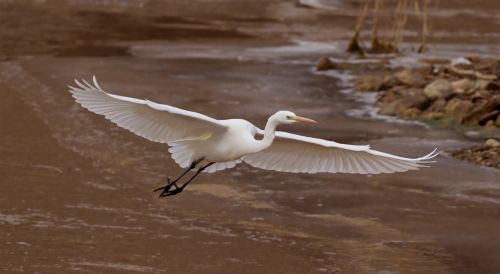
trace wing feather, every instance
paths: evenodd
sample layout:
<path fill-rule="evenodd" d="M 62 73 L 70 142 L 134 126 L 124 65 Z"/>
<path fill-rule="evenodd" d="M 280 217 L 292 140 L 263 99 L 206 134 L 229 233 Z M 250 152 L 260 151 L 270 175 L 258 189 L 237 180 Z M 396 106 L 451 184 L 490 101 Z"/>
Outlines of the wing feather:
<path fill-rule="evenodd" d="M 149 140 L 162 143 L 171 143 L 178 140 L 192 138 L 206 134 L 226 130 L 226 127 L 218 120 L 202 114 L 185 110 L 167 105 L 159 104 L 148 100 L 144 100 L 111 94 L 104 91 L 99 85 L 94 75 L 91 83 L 85 80 L 80 81 L 75 80 L 77 87 L 70 86 L 70 91 L 77 102 L 85 108 L 92 112 L 102 115 L 119 126 Z"/>
<path fill-rule="evenodd" d="M 331 141 L 288 133 L 278 131 L 274 140 L 271 146 L 265 150 L 244 156 L 242 159 L 252 166 L 268 170 L 309 173 L 325 172 L 334 173 L 338 172 L 349 173 L 372 174 L 402 172 L 410 170 L 414 170 L 424 166 L 429 160 L 439 154 L 435 150 L 427 155 L 419 158 L 407 158 L 371 149 L 369 146 L 361 145 L 352 145 L 342 144 Z M 256 129 L 257 134 L 262 134 L 262 130 Z"/>

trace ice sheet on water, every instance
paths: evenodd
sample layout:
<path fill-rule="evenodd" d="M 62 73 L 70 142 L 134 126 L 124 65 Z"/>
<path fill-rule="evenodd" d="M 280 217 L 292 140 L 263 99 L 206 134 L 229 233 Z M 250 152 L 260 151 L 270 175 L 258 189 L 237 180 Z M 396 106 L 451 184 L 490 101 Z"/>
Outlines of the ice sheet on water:
<path fill-rule="evenodd" d="M 340 4 L 340 0 L 297 0 L 298 4 L 305 7 L 316 9 L 333 11 L 337 10 Z"/>

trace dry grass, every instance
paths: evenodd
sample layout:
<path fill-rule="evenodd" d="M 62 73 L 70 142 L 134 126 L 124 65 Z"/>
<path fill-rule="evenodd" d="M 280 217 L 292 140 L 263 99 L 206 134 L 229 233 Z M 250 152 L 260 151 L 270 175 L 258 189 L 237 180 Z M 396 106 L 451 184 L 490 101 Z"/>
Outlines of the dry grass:
<path fill-rule="evenodd" d="M 372 1 L 368 1 L 359 17 L 354 33 L 347 50 L 349 52 L 356 52 L 362 54 L 366 52 L 373 53 L 400 53 L 401 45 L 404 39 L 404 33 L 407 28 L 408 17 L 412 8 L 411 4 L 413 1 L 416 14 L 421 21 L 422 27 L 419 32 L 421 41 L 417 52 L 423 52 L 427 50 L 427 39 L 429 32 L 428 11 L 430 0 L 397 0 L 391 16 L 382 16 L 386 0 L 374 0 L 372 6 L 370 5 Z M 372 20 L 371 43 L 371 47 L 367 49 L 363 48 L 360 39 L 360 34 L 369 9 L 371 9 Z M 380 34 L 382 29 L 389 33 Z"/>
<path fill-rule="evenodd" d="M 347 51 L 349 52 L 353 52 L 361 54 L 365 54 L 363 48 L 360 44 L 359 39 L 360 32 L 367 14 L 369 4 L 368 3 L 364 5 L 362 12 L 358 20 L 355 30 L 354 35 L 351 40 L 348 47 Z"/>
<path fill-rule="evenodd" d="M 419 47 L 418 52 L 421 53 L 427 51 L 427 38 L 429 34 L 428 12 L 429 4 L 430 4 L 430 0 L 423 0 L 422 7 L 420 11 L 418 1 L 415 2 L 415 6 L 416 8 L 417 14 L 420 14 L 422 22 L 421 39 L 421 43 Z"/>

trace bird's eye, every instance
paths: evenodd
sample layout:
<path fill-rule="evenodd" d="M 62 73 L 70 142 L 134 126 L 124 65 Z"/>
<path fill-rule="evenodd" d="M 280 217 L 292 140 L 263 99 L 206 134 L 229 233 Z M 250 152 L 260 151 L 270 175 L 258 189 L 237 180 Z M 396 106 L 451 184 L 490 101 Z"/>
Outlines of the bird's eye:
<path fill-rule="evenodd" d="M 294 118 L 292 116 L 288 115 L 285 117 L 289 120 L 292 120 Z"/>

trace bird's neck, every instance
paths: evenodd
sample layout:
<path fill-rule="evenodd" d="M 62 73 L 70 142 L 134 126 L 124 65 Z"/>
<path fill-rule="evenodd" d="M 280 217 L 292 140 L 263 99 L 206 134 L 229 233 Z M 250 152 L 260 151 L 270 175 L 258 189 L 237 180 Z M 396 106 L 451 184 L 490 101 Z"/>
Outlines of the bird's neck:
<path fill-rule="evenodd" d="M 278 125 L 276 121 L 272 117 L 270 118 L 269 118 L 266 124 L 264 131 L 264 136 L 262 140 L 258 141 L 257 151 L 261 151 L 267 148 L 272 144 L 275 137 L 275 132 Z"/>

